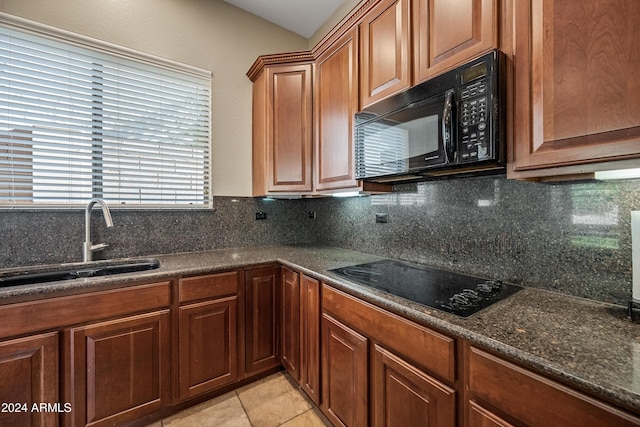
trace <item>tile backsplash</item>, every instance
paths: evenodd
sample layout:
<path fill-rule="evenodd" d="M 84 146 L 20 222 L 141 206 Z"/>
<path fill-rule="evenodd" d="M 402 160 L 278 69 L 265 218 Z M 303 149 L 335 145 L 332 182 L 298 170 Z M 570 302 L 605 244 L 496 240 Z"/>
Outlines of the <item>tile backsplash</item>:
<path fill-rule="evenodd" d="M 214 197 L 214 210 L 185 211 L 181 210 L 152 211 L 112 209 L 114 228 L 106 228 L 98 208 L 92 214 L 93 241 L 110 243 L 106 250 L 97 254 L 97 258 L 112 258 L 272 244 L 323 244 L 449 269 L 599 300 L 610 300 L 609 291 L 630 291 L 632 277 L 630 211 L 640 209 L 640 180 L 602 182 L 592 181 L 552 184 L 512 181 L 500 176 L 488 176 L 399 185 L 394 193 L 349 199 L 333 198 L 270 201 L 254 198 Z M 84 209 L 60 210 L 7 210 L 0 212 L 0 268 L 39 264 L 80 261 L 84 231 Z M 377 213 L 388 214 L 388 223 L 375 223 Z M 267 212 L 267 220 L 255 220 L 255 212 Z M 315 219 L 308 218 L 308 211 L 315 212 Z"/>

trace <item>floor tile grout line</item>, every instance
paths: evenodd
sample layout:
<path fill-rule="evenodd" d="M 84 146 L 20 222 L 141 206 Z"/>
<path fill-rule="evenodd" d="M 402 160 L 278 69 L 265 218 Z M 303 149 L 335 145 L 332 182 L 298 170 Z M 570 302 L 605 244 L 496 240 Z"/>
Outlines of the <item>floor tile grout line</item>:
<path fill-rule="evenodd" d="M 280 375 L 286 379 L 292 391 L 303 397 L 308 407 L 300 413 L 294 415 L 273 427 L 281 427 L 286 424 L 303 415 L 310 411 L 313 412 L 317 405 L 308 398 L 300 386 L 287 379 L 287 375 L 281 372 Z M 256 424 L 252 421 L 240 395 L 241 388 L 232 390 L 234 397 L 237 398 L 244 414 L 251 427 L 256 427 Z M 169 424 L 166 424 L 167 418 L 159 420 L 159 426 L 164 427 Z"/>
<path fill-rule="evenodd" d="M 275 427 L 280 427 L 284 425 L 289 422 L 305 413 L 311 409 L 306 409 L 305 411 L 292 417 L 293 418 L 288 419 L 285 421 L 281 423 L 277 426 Z"/>
<path fill-rule="evenodd" d="M 296 391 L 299 394 L 309 403 L 301 388 L 297 387 L 293 384 L 287 379 L 285 374 L 281 370 L 280 374 L 286 379 L 292 390 Z M 241 399 L 237 388 L 234 392 L 239 401 L 246 416 L 251 426 L 251 427 L 255 427 Z M 294 415 L 294 416 L 280 423 L 276 427 L 280 427 L 296 418 L 313 409 L 313 404 L 310 408 L 305 409 L 302 413 Z"/>
<path fill-rule="evenodd" d="M 254 427 L 250 417 L 242 401 L 238 392 L 238 390 L 237 388 L 234 392 L 238 401 L 239 401 L 245 415 L 251 427 Z"/>

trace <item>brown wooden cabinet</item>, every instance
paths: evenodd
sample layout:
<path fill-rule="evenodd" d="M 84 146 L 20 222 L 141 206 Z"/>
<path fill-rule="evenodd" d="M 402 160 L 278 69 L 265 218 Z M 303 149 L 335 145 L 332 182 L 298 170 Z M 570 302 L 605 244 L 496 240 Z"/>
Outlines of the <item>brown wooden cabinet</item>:
<path fill-rule="evenodd" d="M 181 279 L 179 283 L 179 300 L 183 305 L 179 307 L 178 346 L 179 359 L 178 372 L 179 399 L 184 399 L 213 390 L 236 381 L 239 375 L 238 364 L 238 302 L 239 280 L 237 271 L 227 272 Z"/>
<path fill-rule="evenodd" d="M 456 395 L 455 390 L 434 379 L 411 364 L 383 347 L 376 344 L 373 351 L 372 386 L 373 426 L 380 427 L 396 425 L 401 426 L 417 425 L 424 426 L 451 427 L 455 426 L 455 403 Z"/>
<path fill-rule="evenodd" d="M 455 426 L 456 420 L 455 360 L 455 341 L 451 338 L 400 317 L 325 285 L 323 289 L 322 348 L 322 410 L 335 425 L 355 426 L 368 425 L 368 415 L 372 416 L 371 425 L 378 426 L 396 425 Z"/>
<path fill-rule="evenodd" d="M 338 40 L 326 51 L 321 54 L 316 62 L 315 97 L 315 160 L 316 190 L 321 191 L 356 187 L 355 172 L 355 153 L 353 133 L 354 115 L 359 111 L 358 98 L 358 33 L 356 27 Z"/>
<path fill-rule="evenodd" d="M 456 378 L 455 357 L 455 339 L 430 329 L 347 294 L 328 285 L 324 285 L 322 292 L 323 313 L 328 313 L 390 350 L 408 360 L 412 361 L 417 366 L 447 384 L 453 384 Z"/>
<path fill-rule="evenodd" d="M 640 418 L 538 374 L 507 361 L 490 353 L 467 344 L 465 350 L 466 416 L 468 426 L 505 425 L 540 425 L 569 426 L 640 426 Z"/>
<path fill-rule="evenodd" d="M 316 280 L 298 272 L 282 266 L 281 301 L 280 313 L 281 353 L 282 364 L 289 373 L 316 404 L 320 404 L 320 283 Z"/>
<path fill-rule="evenodd" d="M 319 281 L 302 274 L 300 281 L 300 352 L 301 356 L 300 361 L 300 383 L 302 388 L 312 400 L 319 406 L 321 400 L 320 377 L 320 333 L 321 311 L 321 286 Z"/>
<path fill-rule="evenodd" d="M 361 59 L 360 63 L 361 81 L 361 109 L 381 99 L 410 87 L 412 82 L 411 75 L 411 41 L 410 0 L 383 0 L 367 13 L 360 25 L 360 31 Z"/>
<path fill-rule="evenodd" d="M 414 67 L 414 84 L 418 83 L 446 71 L 498 46 L 498 0 L 412 0 L 412 8 Z"/>
<path fill-rule="evenodd" d="M 640 154 L 640 86 L 636 75 L 640 65 L 640 56 L 637 52 L 638 39 L 637 20 L 640 15 L 640 2 L 633 0 L 622 0 L 613 4 L 596 0 L 569 2 L 546 0 L 515 1 L 514 108 L 514 136 L 509 177 L 533 179 L 592 172 L 597 170 L 636 166 Z"/>
<path fill-rule="evenodd" d="M 280 351 L 278 343 L 279 331 L 278 303 L 279 297 L 278 291 L 280 280 L 280 267 L 267 267 L 245 271 L 245 374 L 248 376 L 280 366 Z"/>
<path fill-rule="evenodd" d="M 64 333 L 65 339 L 64 357 L 66 372 L 65 398 L 71 403 L 73 410 L 68 415 L 66 425 L 82 426 L 119 425 L 159 410 L 170 403 L 170 320 L 169 309 L 67 329 Z"/>
<path fill-rule="evenodd" d="M 308 192 L 313 190 L 312 173 L 312 140 L 313 136 L 312 119 L 312 65 L 308 63 L 299 64 L 268 66 L 254 82 L 253 91 L 253 196 L 262 196 L 270 194 Z"/>
<path fill-rule="evenodd" d="M 59 413 L 73 409 L 64 405 L 59 398 L 59 369 L 58 346 L 58 332 L 44 334 L 0 342 L 0 403 L 3 405 L 0 412 L 0 426 L 57 426 Z M 51 405 L 43 410 L 39 410 L 41 403 Z"/>
<path fill-rule="evenodd" d="M 169 374 L 171 357 L 169 310 L 171 301 L 170 282 L 159 282 L 122 288 L 35 300 L 0 306 L 0 322 L 3 326 L 2 337 L 25 336 L 0 343 L 0 396 L 3 402 L 17 402 L 48 405 L 45 411 L 38 412 L 29 407 L 29 415 L 19 420 L 12 414 L 0 414 L 0 425 L 57 425 L 61 418 L 63 425 L 113 425 L 128 422 L 160 409 L 170 403 Z M 58 340 L 61 333 L 62 338 L 60 346 Z M 41 331 L 52 331 L 37 335 Z"/>
<path fill-rule="evenodd" d="M 300 274 L 282 266 L 281 288 L 281 296 L 280 325 L 282 349 L 281 350 L 281 358 L 283 366 L 296 381 L 300 381 L 300 363 L 301 359 L 300 344 L 300 323 L 301 319 L 300 302 Z"/>
<path fill-rule="evenodd" d="M 324 313 L 322 319 L 322 410 L 334 426 L 344 426 L 355 427 L 368 425 L 368 389 L 369 385 L 368 372 L 368 339 L 339 321 Z"/>

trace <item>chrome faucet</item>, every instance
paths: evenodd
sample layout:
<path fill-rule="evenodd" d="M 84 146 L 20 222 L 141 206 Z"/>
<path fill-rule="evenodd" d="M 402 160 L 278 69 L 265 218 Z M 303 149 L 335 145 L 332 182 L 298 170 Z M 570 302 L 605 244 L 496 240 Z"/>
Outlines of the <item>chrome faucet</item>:
<path fill-rule="evenodd" d="M 109 208 L 104 200 L 95 198 L 97 199 L 91 199 L 88 203 L 85 210 L 85 232 L 86 236 L 85 241 L 83 244 L 83 262 L 89 262 L 93 260 L 93 252 L 101 250 L 107 247 L 109 244 L 103 243 L 94 245 L 91 241 L 91 212 L 94 205 L 98 204 L 101 206 L 103 214 L 107 227 L 112 227 L 113 224 Z"/>

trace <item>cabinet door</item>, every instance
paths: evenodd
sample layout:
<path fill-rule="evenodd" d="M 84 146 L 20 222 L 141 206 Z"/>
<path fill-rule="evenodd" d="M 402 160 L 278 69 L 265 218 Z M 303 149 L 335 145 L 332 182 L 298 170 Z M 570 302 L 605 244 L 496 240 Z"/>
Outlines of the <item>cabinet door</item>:
<path fill-rule="evenodd" d="M 498 23 L 497 0 L 413 0 L 413 6 L 414 78 L 416 84 L 428 78 L 446 71 L 496 47 L 498 43 Z"/>
<path fill-rule="evenodd" d="M 286 268 L 282 268 L 282 272 L 281 283 L 282 287 L 281 296 L 281 338 L 282 346 L 281 355 L 282 363 L 289 373 L 296 381 L 300 381 L 300 284 L 299 273 L 293 271 Z"/>
<path fill-rule="evenodd" d="M 361 43 L 361 107 L 363 108 L 383 98 L 407 88 L 411 85 L 411 58 L 409 0 L 384 0 L 368 13 L 360 25 Z"/>
<path fill-rule="evenodd" d="M 621 0 L 614 4 L 597 0 L 566 2 L 547 0 L 515 1 L 516 52 L 514 58 L 514 104 L 514 141 L 511 177 L 530 178 L 585 172 L 615 167 L 593 164 L 597 162 L 640 158 L 640 84 L 636 74 L 640 65 L 637 22 L 640 12 L 640 2 L 633 0 Z M 583 167 L 570 168 L 581 164 L 590 164 Z"/>
<path fill-rule="evenodd" d="M 374 348 L 372 381 L 373 417 L 373 427 L 418 425 L 427 427 L 453 427 L 455 423 L 455 390 L 441 383 L 392 353 L 375 344 Z"/>
<path fill-rule="evenodd" d="M 316 130 L 315 145 L 316 190 L 326 190 L 355 187 L 357 184 L 355 178 L 355 156 L 353 136 L 354 116 L 358 111 L 358 44 L 357 29 L 353 29 L 333 44 L 331 48 L 318 58 L 316 68 L 315 126 Z"/>
<path fill-rule="evenodd" d="M 72 404 L 73 411 L 67 415 L 66 424 L 79 426 L 120 425 L 160 409 L 169 404 L 170 394 L 169 382 L 170 368 L 169 360 L 171 355 L 169 309 L 156 312 L 69 329 L 65 331 L 65 399 Z"/>
<path fill-rule="evenodd" d="M 267 95 L 268 105 L 268 142 L 267 157 L 268 191 L 275 192 L 288 191 L 303 192 L 312 190 L 312 77 L 310 64 L 272 67 L 267 69 L 268 83 L 268 91 Z"/>
<path fill-rule="evenodd" d="M 277 289 L 279 285 L 280 267 L 273 267 L 246 271 L 245 278 L 245 373 L 252 374 L 275 367 L 280 365 L 278 343 L 278 322 L 276 302 L 277 298 Z"/>
<path fill-rule="evenodd" d="M 65 411 L 65 407 L 58 397 L 59 366 L 58 357 L 58 341 L 57 332 L 33 336 L 8 341 L 0 342 L 0 402 L 3 406 L 0 412 L 0 426 L 58 426 L 58 410 Z M 54 411 L 50 410 L 38 411 L 32 410 L 34 403 L 39 408 L 41 403 L 61 406 Z"/>
<path fill-rule="evenodd" d="M 325 414 L 335 426 L 362 427 L 366 426 L 368 422 L 368 339 L 330 316 L 323 313 L 322 324 L 322 402 L 321 406 Z"/>
<path fill-rule="evenodd" d="M 301 303 L 301 330 L 300 339 L 301 343 L 300 382 L 302 388 L 313 401 L 318 405 L 320 404 L 320 302 L 320 283 L 316 280 L 301 274 Z"/>
<path fill-rule="evenodd" d="M 185 399 L 220 387 L 235 381 L 238 377 L 237 336 L 237 295 L 189 305 L 179 308 L 179 375 L 180 398 Z"/>

